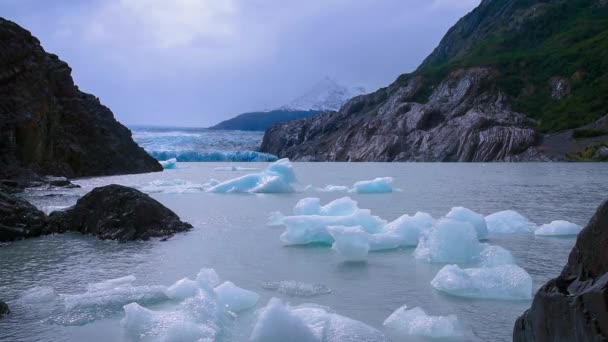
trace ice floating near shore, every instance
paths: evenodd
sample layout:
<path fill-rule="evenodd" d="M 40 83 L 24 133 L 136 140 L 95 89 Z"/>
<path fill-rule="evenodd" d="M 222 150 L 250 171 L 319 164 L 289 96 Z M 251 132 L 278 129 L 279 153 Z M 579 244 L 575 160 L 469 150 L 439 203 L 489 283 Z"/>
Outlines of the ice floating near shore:
<path fill-rule="evenodd" d="M 24 292 L 19 298 L 19 302 L 25 304 L 36 304 L 47 303 L 55 300 L 59 297 L 57 293 L 52 287 L 44 286 L 35 287 Z"/>
<path fill-rule="evenodd" d="M 535 235 L 544 236 L 576 236 L 582 229 L 582 227 L 574 223 L 562 220 L 557 220 L 547 224 L 543 224 L 535 231 Z"/>
<path fill-rule="evenodd" d="M 431 282 L 431 285 L 436 289 L 456 296 L 474 298 L 499 299 L 511 300 L 528 299 L 532 299 L 532 279 L 528 273 L 521 267 L 514 265 L 504 265 L 493 267 L 487 267 L 463 269 L 456 265 L 447 265 L 442 268 Z"/>
<path fill-rule="evenodd" d="M 292 165 L 288 159 L 281 159 L 269 165 L 263 172 L 250 174 L 222 182 L 208 189 L 209 192 L 220 193 L 290 193 L 296 191 L 297 182 Z"/>
<path fill-rule="evenodd" d="M 470 223 L 475 229 L 477 233 L 477 238 L 480 240 L 486 239 L 488 235 L 488 231 L 485 219 L 483 216 L 469 209 L 462 207 L 455 207 L 446 215 L 446 219 L 447 218 Z"/>
<path fill-rule="evenodd" d="M 364 231 L 362 227 L 358 226 L 353 227 L 337 226 L 328 227 L 329 234 L 333 237 L 334 241 L 332 248 L 337 251 L 340 256 L 344 261 L 351 262 L 357 262 L 366 261 L 370 249 L 369 234 Z"/>
<path fill-rule="evenodd" d="M 485 220 L 487 224 L 487 228 L 490 233 L 499 234 L 526 233 L 532 232 L 536 229 L 536 225 L 528 220 L 528 219 L 517 212 L 512 210 L 506 210 L 491 214 L 485 217 Z"/>
<path fill-rule="evenodd" d="M 376 216 L 371 215 L 370 210 L 358 208 L 357 202 L 347 197 L 344 197 L 333 201 L 324 206 L 320 206 L 318 198 L 307 198 L 302 200 L 297 203 L 294 209 L 295 216 L 289 216 L 281 217 L 276 214 L 273 217 L 273 223 L 285 225 L 286 231 L 280 236 L 283 243 L 287 245 L 292 245 L 316 243 L 332 244 L 335 240 L 328 231 L 328 227 L 333 226 L 344 226 L 349 227 L 360 226 L 362 230 L 368 233 L 379 233 L 387 222 Z"/>
<path fill-rule="evenodd" d="M 164 169 L 176 169 L 177 167 L 177 160 L 176 158 L 172 158 L 165 161 L 159 161 L 159 162 L 163 168 Z"/>
<path fill-rule="evenodd" d="M 361 194 L 382 193 L 389 193 L 393 191 L 392 183 L 394 179 L 391 177 L 383 177 L 379 178 L 375 178 L 374 180 L 364 181 L 357 181 L 349 191 L 352 192 Z"/>
<path fill-rule="evenodd" d="M 237 313 L 255 306 L 259 298 L 258 294 L 252 291 L 246 290 L 238 287 L 228 280 L 215 288 L 214 291 L 217 297 L 218 302 L 230 311 Z"/>
<path fill-rule="evenodd" d="M 433 263 L 473 263 L 478 261 L 480 253 L 484 247 L 478 240 L 478 236 L 474 226 L 467 222 L 451 219 L 444 218 L 439 220 L 433 227 L 433 228 L 421 237 L 417 248 L 414 254 L 417 259 L 421 259 Z"/>
<path fill-rule="evenodd" d="M 257 168 L 248 167 L 232 166 L 227 166 L 225 167 L 217 167 L 213 169 L 216 171 L 251 171 L 260 170 Z"/>
<path fill-rule="evenodd" d="M 418 307 L 408 310 L 406 305 L 404 305 L 392 313 L 383 323 L 388 335 L 399 340 L 406 340 L 411 336 L 434 338 L 456 338 L 464 336 L 464 330 L 462 326 L 455 315 L 441 316 L 430 316 L 422 309 Z"/>
<path fill-rule="evenodd" d="M 250 336 L 250 342 L 338 342 L 388 342 L 387 338 L 379 331 L 361 322 L 342 316 L 328 312 L 321 308 L 312 306 L 289 307 L 276 298 L 272 298 L 266 307 L 259 312 L 257 321 Z"/>
<path fill-rule="evenodd" d="M 331 293 L 331 289 L 324 285 L 320 284 L 313 284 L 303 283 L 291 280 L 285 281 L 267 282 L 262 285 L 263 289 L 274 291 L 285 294 L 289 296 L 298 297 L 309 297 Z"/>
<path fill-rule="evenodd" d="M 414 216 L 404 215 L 389 223 L 384 227 L 381 233 L 375 234 L 370 236 L 370 247 L 372 251 L 386 250 L 401 247 L 414 247 L 418 245 L 422 233 L 430 229 L 436 221 L 427 213 L 417 212 Z"/>
<path fill-rule="evenodd" d="M 140 190 L 147 193 L 194 193 L 203 191 L 210 186 L 209 185 L 193 183 L 185 180 L 177 179 L 171 180 L 155 180 L 144 186 L 139 189 Z"/>

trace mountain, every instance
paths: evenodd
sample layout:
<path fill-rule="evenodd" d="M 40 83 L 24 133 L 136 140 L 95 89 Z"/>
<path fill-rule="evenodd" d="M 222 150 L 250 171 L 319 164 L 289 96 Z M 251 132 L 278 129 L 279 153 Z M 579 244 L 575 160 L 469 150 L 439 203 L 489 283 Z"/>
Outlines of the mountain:
<path fill-rule="evenodd" d="M 11 21 L 0 18 L 0 179 L 19 179 L 27 182 L 41 175 L 51 175 L 72 177 L 93 176 L 161 171 L 163 167 L 132 140 L 130 130 L 116 121 L 111 111 L 101 103 L 97 97 L 80 91 L 73 81 L 70 67 L 55 55 L 45 52 L 39 41 L 26 30 Z"/>
<path fill-rule="evenodd" d="M 365 93 L 364 89 L 359 87 L 350 89 L 339 84 L 329 77 L 325 77 L 302 95 L 291 102 L 276 109 L 268 111 L 244 113 L 209 128 L 211 129 L 264 131 L 275 124 L 312 117 L 326 111 L 335 111 L 339 110 L 341 106 L 351 98 Z"/>
<path fill-rule="evenodd" d="M 327 113 L 312 118 L 275 125 L 266 132 L 261 151 L 298 160 L 405 161 L 507 161 L 571 159 L 603 159 L 608 145 L 608 99 L 605 95 L 608 91 L 608 0 L 483 0 L 478 7 L 457 22 L 447 33 L 438 46 L 416 71 L 402 75 L 392 84 L 373 93 L 352 99 L 336 113 Z"/>

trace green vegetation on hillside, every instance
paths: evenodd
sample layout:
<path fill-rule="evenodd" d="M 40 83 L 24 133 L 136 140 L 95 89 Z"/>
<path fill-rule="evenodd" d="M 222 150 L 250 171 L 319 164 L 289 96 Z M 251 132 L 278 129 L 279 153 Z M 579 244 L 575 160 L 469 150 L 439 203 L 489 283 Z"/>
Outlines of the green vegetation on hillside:
<path fill-rule="evenodd" d="M 515 110 L 525 113 L 537 121 L 541 131 L 553 131 L 577 127 L 594 121 L 608 113 L 608 6 L 598 7 L 598 1 L 584 0 L 550 1 L 512 0 L 515 16 L 497 25 L 496 29 L 475 43 L 473 49 L 451 59 L 446 58 L 418 70 L 414 74 L 424 76 L 427 89 L 421 92 L 416 100 L 425 100 L 433 87 L 452 71 L 460 68 L 479 67 L 494 67 L 499 74 L 494 85 L 509 95 Z M 571 90 L 570 95 L 558 100 L 551 96 L 550 79 L 557 77 L 567 80 Z M 505 3 L 500 1 L 491 1 L 476 15 L 487 15 Z M 398 82 L 404 82 L 411 74 L 402 76 Z"/>

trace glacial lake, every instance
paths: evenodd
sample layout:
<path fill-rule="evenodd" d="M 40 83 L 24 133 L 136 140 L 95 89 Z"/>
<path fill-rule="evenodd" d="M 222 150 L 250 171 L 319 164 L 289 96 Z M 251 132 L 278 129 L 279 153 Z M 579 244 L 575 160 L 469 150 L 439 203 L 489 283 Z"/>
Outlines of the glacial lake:
<path fill-rule="evenodd" d="M 444 265 L 425 263 L 413 257 L 413 247 L 370 253 L 367 263 L 343 263 L 329 246 L 285 247 L 279 238 L 284 228 L 267 226 L 269 213 L 278 211 L 289 215 L 297 201 L 306 197 L 319 197 L 322 204 L 347 195 L 381 218 L 391 221 L 402 215 L 423 211 L 438 219 L 453 207 L 463 206 L 485 215 L 508 209 L 514 210 L 538 224 L 564 219 L 585 226 L 601 201 L 608 197 L 608 164 L 580 163 L 466 164 L 420 163 L 294 163 L 295 173 L 300 183 L 311 187 L 301 192 L 284 194 L 218 194 L 199 191 L 191 184 L 202 184 L 212 179 L 225 180 L 255 171 L 218 171 L 216 167 L 233 166 L 264 169 L 268 163 L 179 163 L 179 168 L 160 173 L 81 179 L 74 181 L 83 188 L 54 191 L 29 191 L 24 195 L 40 208 L 47 210 L 74 204 L 78 197 L 97 186 L 115 183 L 141 188 L 153 184 L 182 184 L 168 191 L 150 194 L 195 227 L 191 232 L 177 235 L 165 241 L 118 243 L 75 234 L 55 235 L 7 244 L 0 247 L 0 293 L 13 313 L 0 321 L 0 341 L 130 341 L 138 339 L 127 333 L 120 322 L 124 315 L 122 305 L 101 307 L 93 311 L 68 312 L 60 300 L 27 302 L 20 299 L 26 291 L 38 286 L 51 287 L 62 296 L 87 292 L 87 284 L 130 275 L 136 276 L 135 285 L 170 285 L 184 277 L 194 278 L 201 268 L 214 268 L 222 279 L 261 295 L 256 308 L 239 314 L 230 325 L 224 341 L 247 341 L 255 316 L 255 309 L 263 308 L 272 296 L 291 304 L 316 303 L 335 313 L 360 321 L 381 330 L 383 321 L 396 309 L 404 305 L 412 308 L 418 306 L 433 315 L 455 314 L 469 332 L 465 340 L 480 341 L 510 341 L 514 320 L 532 304 L 530 300 L 497 300 L 461 298 L 438 292 L 429 283 Z M 563 238 L 534 236 L 533 232 L 507 235 L 490 235 L 488 243 L 504 247 L 512 253 L 517 263 L 532 276 L 535 290 L 548 280 L 559 274 L 575 241 L 574 237 Z M 351 185 L 355 182 L 386 176 L 395 177 L 394 186 L 402 191 L 384 194 L 357 194 L 319 191 L 314 188 L 329 185 Z M 293 296 L 268 289 L 267 282 L 285 280 L 324 285 L 332 292 L 306 297 Z M 161 310 L 168 303 L 156 303 L 147 307 Z"/>

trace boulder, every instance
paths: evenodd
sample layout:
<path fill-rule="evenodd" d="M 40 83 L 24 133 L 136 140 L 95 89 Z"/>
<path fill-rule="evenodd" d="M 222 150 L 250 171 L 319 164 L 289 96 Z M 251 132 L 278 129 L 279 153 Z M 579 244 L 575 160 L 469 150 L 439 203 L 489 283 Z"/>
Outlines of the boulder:
<path fill-rule="evenodd" d="M 46 228 L 47 218 L 45 214 L 25 200 L 9 194 L 0 191 L 0 242 L 5 242 L 38 236 L 44 233 Z"/>
<path fill-rule="evenodd" d="M 599 208 L 589 223 L 580 233 L 566 265 L 558 277 L 549 281 L 539 289 L 534 298 L 531 308 L 524 313 L 516 322 L 513 334 L 513 342 L 550 341 L 608 341 L 608 201 L 605 201 Z"/>
<path fill-rule="evenodd" d="M 101 239 L 107 239 L 123 241 L 138 240 L 144 240 L 154 237 L 169 237 L 178 232 L 182 232 L 192 229 L 191 225 L 181 221 L 176 214 L 149 196 L 135 189 L 119 185 L 110 185 L 96 188 L 78 200 L 74 206 L 65 210 L 51 213 L 49 217 L 49 231 L 60 233 L 68 231 L 75 231 L 84 234 L 92 234 Z"/>
<path fill-rule="evenodd" d="M 7 304 L 1 301 L 0 302 L 0 318 L 1 318 L 5 315 L 9 314 L 10 312 L 9 308 Z"/>

